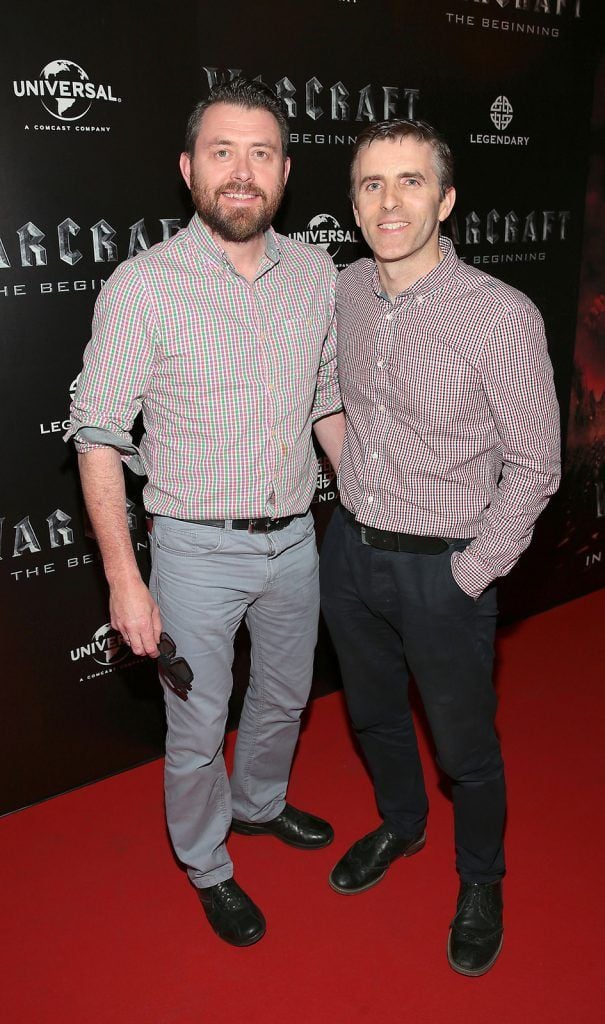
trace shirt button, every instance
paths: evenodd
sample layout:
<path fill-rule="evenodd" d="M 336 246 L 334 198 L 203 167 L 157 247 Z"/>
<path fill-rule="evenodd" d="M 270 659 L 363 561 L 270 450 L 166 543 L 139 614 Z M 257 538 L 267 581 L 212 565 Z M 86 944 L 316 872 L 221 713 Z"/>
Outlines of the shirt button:
<path fill-rule="evenodd" d="M 384 412 L 386 411 L 386 408 L 384 404 L 378 404 L 380 405 L 378 407 L 379 411 Z"/>
<path fill-rule="evenodd" d="M 372 495 L 368 495 L 367 498 L 367 502 L 370 504 L 372 504 L 374 500 L 374 496 Z"/>
<path fill-rule="evenodd" d="M 378 458 L 378 454 L 377 452 L 373 452 L 371 455 L 372 460 L 377 460 Z"/>
<path fill-rule="evenodd" d="M 392 319 L 393 315 L 392 313 L 388 313 L 385 317 L 386 320 L 389 321 Z"/>
<path fill-rule="evenodd" d="M 383 368 L 384 364 L 384 360 L 380 359 L 381 360 L 378 360 L 376 365 L 377 365 L 378 368 Z"/>
<path fill-rule="evenodd" d="M 424 298 L 422 295 L 418 295 L 416 298 L 417 305 L 418 304 L 422 304 L 424 300 Z"/>

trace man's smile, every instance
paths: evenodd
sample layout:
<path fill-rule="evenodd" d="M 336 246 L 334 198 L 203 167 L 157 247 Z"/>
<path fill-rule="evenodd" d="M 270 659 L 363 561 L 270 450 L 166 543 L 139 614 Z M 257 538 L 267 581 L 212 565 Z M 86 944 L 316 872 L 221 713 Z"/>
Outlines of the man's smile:
<path fill-rule="evenodd" d="M 247 191 L 243 192 L 235 191 L 224 191 L 220 194 L 229 199 L 240 201 L 252 201 L 260 197 L 260 193 Z"/>
<path fill-rule="evenodd" d="M 390 222 L 382 222 L 377 225 L 378 229 L 382 231 L 394 231 L 401 230 L 409 226 L 410 222 L 402 221 L 394 221 Z"/>

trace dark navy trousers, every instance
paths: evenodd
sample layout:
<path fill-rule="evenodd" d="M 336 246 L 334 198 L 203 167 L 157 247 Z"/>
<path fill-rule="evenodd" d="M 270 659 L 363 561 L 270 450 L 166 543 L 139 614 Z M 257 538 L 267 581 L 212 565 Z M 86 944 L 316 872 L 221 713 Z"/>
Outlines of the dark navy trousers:
<path fill-rule="evenodd" d="M 379 810 L 389 830 L 404 837 L 416 837 L 426 824 L 428 804 L 408 695 L 409 675 L 413 675 L 428 718 L 440 766 L 452 782 L 455 823 L 456 866 L 463 882 L 492 882 L 504 874 L 503 836 L 506 804 L 504 774 L 499 742 L 494 725 L 496 702 L 492 674 L 497 607 L 495 587 L 488 588 L 476 602 L 459 588 L 451 573 L 451 553 L 463 549 L 469 541 L 453 541 L 445 552 L 437 555 L 382 551 L 363 544 L 353 525 L 345 521 L 340 509 L 336 509 L 323 542 L 320 564 L 322 609 L 338 656 L 349 712 L 373 779 Z"/>

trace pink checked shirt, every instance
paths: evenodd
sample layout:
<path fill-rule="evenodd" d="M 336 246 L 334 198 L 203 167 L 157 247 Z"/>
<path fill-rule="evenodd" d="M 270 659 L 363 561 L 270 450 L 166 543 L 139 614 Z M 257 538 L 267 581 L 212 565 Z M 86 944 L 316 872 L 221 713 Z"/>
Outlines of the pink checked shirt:
<path fill-rule="evenodd" d="M 530 541 L 535 520 L 559 484 L 560 472 L 559 414 L 542 318 L 526 295 L 459 260 L 449 239 L 440 239 L 442 260 L 432 271 L 391 303 L 382 292 L 374 260 L 361 259 L 340 273 L 337 286 L 338 368 L 347 427 L 339 478 L 341 500 L 361 523 L 391 531 L 451 538 L 474 538 L 465 550 L 452 555 L 452 571 L 459 586 L 475 598 L 497 577 L 509 572 Z"/>
<path fill-rule="evenodd" d="M 267 231 L 266 253 L 252 284 L 236 273 L 227 256 L 195 215 L 186 229 L 119 266 L 100 293 L 95 309 L 92 334 L 71 412 L 71 421 L 66 440 L 73 436 L 80 452 L 98 444 L 117 447 L 133 469 L 149 477 L 143 495 L 147 511 L 182 519 L 281 516 L 306 512 L 315 489 L 317 466 L 311 435 L 312 422 L 342 408 L 336 377 L 334 303 L 336 270 L 324 250 Z M 145 432 L 138 448 L 133 445 L 131 427 L 141 411 Z"/>

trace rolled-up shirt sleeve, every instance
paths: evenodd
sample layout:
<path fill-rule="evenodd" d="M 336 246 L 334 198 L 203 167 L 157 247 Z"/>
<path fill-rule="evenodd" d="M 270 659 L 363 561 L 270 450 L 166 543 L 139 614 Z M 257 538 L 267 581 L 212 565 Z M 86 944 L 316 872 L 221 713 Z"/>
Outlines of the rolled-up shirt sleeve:
<path fill-rule="evenodd" d="M 141 409 L 154 362 L 156 319 L 152 305 L 137 267 L 128 261 L 119 266 L 103 288 L 96 302 L 93 318 L 91 338 L 85 350 L 83 368 L 70 409 L 70 425 L 64 437 L 65 442 L 73 438 L 78 452 L 85 452 L 100 446 L 111 446 L 118 449 L 124 459 L 135 472 L 144 473 L 137 448 L 133 443 L 131 431 L 133 423 Z"/>
<path fill-rule="evenodd" d="M 529 301 L 503 314 L 486 344 L 480 364 L 483 385 L 500 441 L 499 450 L 502 460 L 502 472 L 493 500 L 485 512 L 478 535 L 465 550 L 452 555 L 453 576 L 462 589 L 475 599 L 495 579 L 509 572 L 530 542 L 535 521 L 558 486 L 560 478 L 560 436 L 559 413 L 543 322 L 538 310 Z"/>
<path fill-rule="evenodd" d="M 336 355 L 337 337 L 335 305 L 335 297 L 336 283 L 338 275 L 335 269 L 332 275 L 328 312 L 328 328 L 323 346 L 312 412 L 312 418 L 314 422 L 328 415 L 338 412 L 342 409 L 342 402 L 338 380 Z"/>

